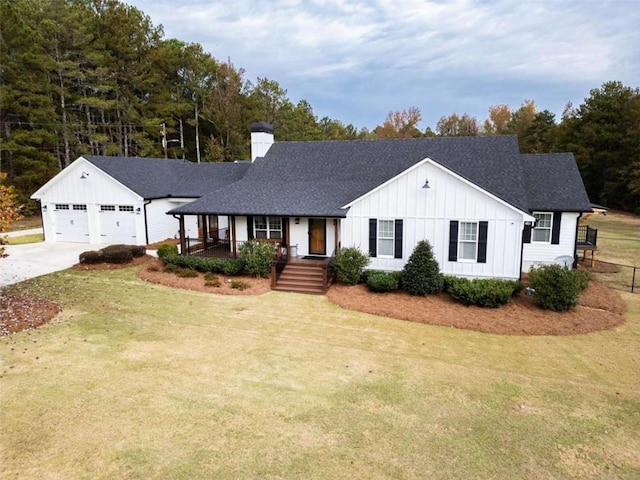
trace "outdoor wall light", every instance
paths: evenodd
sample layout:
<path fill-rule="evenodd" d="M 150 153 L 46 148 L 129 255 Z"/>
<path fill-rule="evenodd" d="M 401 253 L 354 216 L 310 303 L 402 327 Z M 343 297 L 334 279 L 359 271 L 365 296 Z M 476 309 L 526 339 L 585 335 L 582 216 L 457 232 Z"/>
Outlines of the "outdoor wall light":
<path fill-rule="evenodd" d="M 48 208 L 47 205 L 43 205 L 45 206 L 42 206 L 42 210 L 43 212 L 47 212 Z"/>
<path fill-rule="evenodd" d="M 141 208 L 139 207 L 136 208 L 136 213 L 140 214 L 139 213 L 141 212 Z"/>
<path fill-rule="evenodd" d="M 301 218 L 297 217 L 295 219 L 295 224 L 300 224 L 300 219 Z"/>
<path fill-rule="evenodd" d="M 429 189 L 430 188 L 429 181 L 430 180 L 426 179 L 425 184 L 421 187 L 427 189 Z"/>
<path fill-rule="evenodd" d="M 80 179 L 84 179 L 88 178 L 89 174 L 89 173 L 83 171 L 81 175 Z"/>

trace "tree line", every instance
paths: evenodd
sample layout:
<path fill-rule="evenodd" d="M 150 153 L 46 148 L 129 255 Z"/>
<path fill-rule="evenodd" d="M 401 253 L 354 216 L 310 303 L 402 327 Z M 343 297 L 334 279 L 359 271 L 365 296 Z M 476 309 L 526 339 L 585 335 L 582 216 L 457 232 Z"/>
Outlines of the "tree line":
<path fill-rule="evenodd" d="M 393 112 L 372 131 L 326 117 L 318 119 L 307 100 L 292 101 L 278 81 L 266 78 L 247 79 L 243 70 L 204 51 L 200 44 L 165 37 L 161 27 L 154 26 L 147 14 L 118 0 L 0 0 L 0 172 L 5 172 L 21 201 L 82 154 L 184 158 L 195 161 L 231 161 L 250 157 L 250 124 L 257 120 L 271 123 L 279 140 L 330 140 L 421 137 L 425 136 L 518 134 L 522 152 L 574 151 L 592 201 L 627 210 L 640 209 L 640 92 L 614 81 L 595 89 L 579 108 L 567 107 L 559 123 L 549 111 L 538 111 L 532 100 L 512 110 L 506 105 L 490 106 L 487 119 L 482 123 L 472 116 L 452 114 L 439 120 L 435 130 L 420 131 L 421 112 L 415 107 Z"/>

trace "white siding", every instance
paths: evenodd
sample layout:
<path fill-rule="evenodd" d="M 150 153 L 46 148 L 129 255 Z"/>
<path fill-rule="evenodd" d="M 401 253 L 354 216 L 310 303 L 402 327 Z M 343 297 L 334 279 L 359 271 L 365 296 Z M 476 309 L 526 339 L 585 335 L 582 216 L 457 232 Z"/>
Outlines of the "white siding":
<path fill-rule="evenodd" d="M 372 193 L 361 198 L 351 206 L 346 219 L 341 222 L 342 247 L 356 246 L 367 253 L 369 246 L 369 218 L 394 220 L 403 219 L 403 255 L 402 259 L 388 258 L 372 258 L 369 269 L 398 270 L 403 268 L 418 241 L 425 239 L 430 242 L 442 273 L 470 277 L 518 278 L 520 274 L 520 255 L 524 214 L 452 174 L 436 164 L 426 161 L 417 167 L 409 170 Z M 449 225 L 450 220 L 479 222 L 488 221 L 487 252 L 487 263 L 462 261 L 452 262 L 448 261 Z M 428 178 L 430 188 L 422 188 Z"/>
<path fill-rule="evenodd" d="M 87 206 L 87 218 L 90 244 L 102 244 L 100 219 L 99 218 L 100 205 L 124 205 L 133 206 L 135 210 L 143 207 L 143 199 L 139 196 L 90 163 L 81 158 L 61 172 L 37 192 L 37 196 L 41 201 L 45 241 L 58 241 L 56 233 L 63 225 L 56 225 L 55 204 L 82 204 Z M 135 226 L 136 235 L 138 244 L 144 244 L 144 220 L 143 215 L 136 215 Z M 61 236 L 66 239 L 66 235 Z"/>
<path fill-rule="evenodd" d="M 550 243 L 539 243 L 535 242 L 523 244 L 523 271 L 528 272 L 533 265 L 540 265 L 552 263 L 557 257 L 566 255 L 573 257 L 575 252 L 576 230 L 579 214 L 571 212 L 563 212 L 561 218 L 559 244 L 555 245 Z"/>
<path fill-rule="evenodd" d="M 179 238 L 179 220 L 171 215 L 165 214 L 169 211 L 182 205 L 192 202 L 195 199 L 178 198 L 152 200 L 146 207 L 149 239 L 149 243 L 154 243 L 169 238 Z M 197 216 L 193 215 L 188 215 L 184 217 L 185 221 L 185 235 L 192 238 L 198 237 Z"/>

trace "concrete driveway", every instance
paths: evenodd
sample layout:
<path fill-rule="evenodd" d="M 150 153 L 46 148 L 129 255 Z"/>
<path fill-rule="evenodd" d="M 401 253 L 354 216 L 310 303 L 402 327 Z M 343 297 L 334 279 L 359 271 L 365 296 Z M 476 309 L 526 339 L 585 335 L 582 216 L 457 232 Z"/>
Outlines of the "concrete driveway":
<path fill-rule="evenodd" d="M 70 267 L 78 262 L 79 253 L 90 250 L 98 250 L 105 245 L 93 245 L 78 243 L 39 242 L 25 245 L 9 245 L 5 247 L 5 252 L 8 256 L 0 259 L 0 287 L 12 284 L 31 278 L 65 269 Z"/>

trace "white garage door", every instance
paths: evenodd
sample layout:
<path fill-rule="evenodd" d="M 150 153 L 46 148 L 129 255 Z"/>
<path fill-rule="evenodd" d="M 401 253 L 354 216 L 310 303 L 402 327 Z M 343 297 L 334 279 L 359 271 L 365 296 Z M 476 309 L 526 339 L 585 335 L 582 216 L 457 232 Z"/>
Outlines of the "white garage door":
<path fill-rule="evenodd" d="M 101 205 L 99 214 L 101 238 L 101 243 L 116 244 L 137 244 L 136 233 L 136 216 L 133 206 L 125 205 Z"/>
<path fill-rule="evenodd" d="M 63 242 L 72 242 L 89 243 L 89 237 L 87 209 L 86 204 L 56 204 L 54 211 L 54 221 L 56 236 L 56 241 Z"/>

